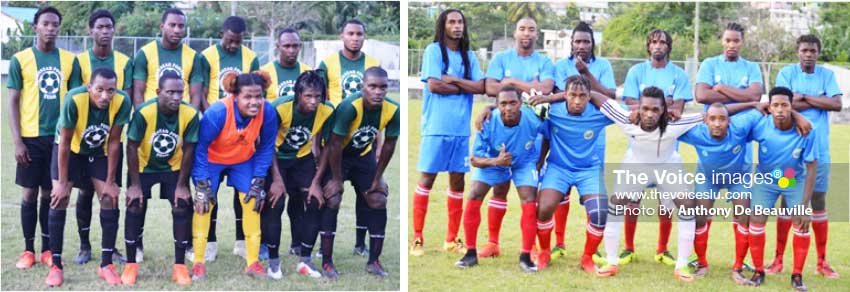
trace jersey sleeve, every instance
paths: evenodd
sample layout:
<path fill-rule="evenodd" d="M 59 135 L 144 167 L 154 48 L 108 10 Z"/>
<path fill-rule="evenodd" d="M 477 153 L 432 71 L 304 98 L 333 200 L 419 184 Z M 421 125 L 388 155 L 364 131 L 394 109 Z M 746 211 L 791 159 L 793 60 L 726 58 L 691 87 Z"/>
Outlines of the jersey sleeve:
<path fill-rule="evenodd" d="M 74 128 L 78 117 L 78 113 L 77 108 L 72 95 L 66 93 L 66 97 L 64 99 L 64 103 L 60 111 L 60 115 L 57 122 L 57 128 Z"/>
<path fill-rule="evenodd" d="M 470 76 L 472 81 L 478 81 L 484 79 L 484 74 L 481 70 L 479 62 L 477 56 L 475 55 L 473 51 L 469 51 L 467 52 L 470 62 L 470 68 L 471 72 Z"/>
<path fill-rule="evenodd" d="M 260 69 L 260 65 L 257 57 L 254 57 L 251 62 L 250 69 L 252 72 Z"/>
<path fill-rule="evenodd" d="M 775 87 L 783 87 L 790 88 L 791 80 L 791 69 L 793 65 L 789 65 L 780 70 L 778 74 L 776 75 L 775 80 Z"/>
<path fill-rule="evenodd" d="M 831 98 L 837 95 L 843 95 L 841 89 L 838 87 L 836 79 L 833 72 L 829 70 L 825 70 L 826 74 L 824 82 L 825 82 L 824 86 L 824 90 L 826 94 L 826 96 Z"/>
<path fill-rule="evenodd" d="M 677 70 L 676 76 L 674 81 L 675 87 L 673 94 L 673 100 L 682 100 L 689 101 L 693 100 L 693 93 L 691 85 L 687 75 L 681 70 Z"/>
<path fill-rule="evenodd" d="M 554 81 L 555 75 L 555 69 L 553 64 L 549 58 L 541 56 L 543 60 L 543 62 L 541 70 L 539 77 L 539 81 L 552 80 Z"/>
<path fill-rule="evenodd" d="M 129 59 L 128 59 L 125 65 L 124 66 L 124 84 L 120 85 L 122 90 L 129 92 L 130 89 L 133 85 L 133 61 Z"/>
<path fill-rule="evenodd" d="M 124 99 L 116 115 L 113 125 L 118 126 L 122 126 L 128 124 L 130 119 L 131 111 L 131 103 L 132 105 L 131 98 L 127 95 L 121 95 Z"/>
<path fill-rule="evenodd" d="M 679 137 L 678 140 L 694 146 L 698 146 L 706 144 L 702 138 L 706 130 L 707 132 L 707 127 L 703 124 L 692 128 Z"/>
<path fill-rule="evenodd" d="M 636 70 L 637 66 L 632 66 L 634 67 L 630 68 L 626 76 L 622 98 L 624 100 L 629 99 L 627 98 L 634 99 L 638 99 L 640 95 L 639 81 Z"/>
<path fill-rule="evenodd" d="M 7 88 L 16 90 L 21 91 L 23 82 L 22 79 L 22 69 L 18 60 L 17 56 L 13 56 L 9 63 L 8 75 L 7 80 Z"/>
<path fill-rule="evenodd" d="M 680 119 L 674 122 L 670 122 L 667 126 L 665 131 L 665 135 L 672 135 L 676 137 L 679 137 L 684 134 L 691 129 L 703 123 L 704 119 L 703 117 L 703 113 L 684 114 Z"/>
<path fill-rule="evenodd" d="M 75 57 L 73 61 L 72 70 L 72 71 L 67 85 L 69 90 L 70 89 L 78 87 L 83 84 L 82 83 L 82 78 L 81 67 L 79 62 L 77 58 Z"/>
<path fill-rule="evenodd" d="M 817 147 L 815 147 L 815 140 L 817 133 L 813 129 L 804 139 L 804 149 L 802 155 L 803 161 L 807 163 L 812 162 L 816 160 L 818 155 L 817 151 Z"/>
<path fill-rule="evenodd" d="M 200 125 L 199 116 L 196 112 L 195 114 L 184 130 L 183 139 L 184 143 L 197 143 L 199 138 L 199 131 Z"/>
<path fill-rule="evenodd" d="M 607 60 L 603 60 L 605 61 L 602 66 L 602 69 L 599 76 L 595 76 L 602 86 L 609 89 L 616 90 L 616 82 L 614 76 L 612 65 Z"/>
<path fill-rule="evenodd" d="M 142 116 L 139 110 L 136 110 L 133 115 L 127 130 L 127 136 L 128 140 L 132 141 L 136 141 L 138 142 L 142 140 L 146 129 L 146 121 Z"/>
<path fill-rule="evenodd" d="M 209 163 L 208 156 L 208 147 L 220 132 L 225 119 L 226 111 L 222 110 L 207 110 L 204 114 L 203 118 L 200 119 L 199 126 L 198 142 L 195 148 L 195 154 L 191 176 L 196 180 L 210 179 L 208 168 Z"/>
<path fill-rule="evenodd" d="M 397 108 L 394 114 L 388 123 L 385 129 L 385 136 L 388 137 L 399 137 L 400 133 L 400 110 L 398 109 Z"/>
<path fill-rule="evenodd" d="M 710 86 L 715 86 L 713 75 L 714 77 L 714 67 L 711 61 L 713 59 L 705 59 L 700 65 L 697 76 L 696 83 L 704 83 Z"/>
<path fill-rule="evenodd" d="M 492 59 L 488 66 L 485 77 L 494 79 L 499 80 L 503 80 L 505 71 L 504 73 L 503 59 L 502 61 L 504 55 L 501 52 Z"/>
<path fill-rule="evenodd" d="M 324 61 L 321 61 L 318 67 L 320 77 L 323 79 L 326 86 L 329 86 L 328 77 L 328 68 Z"/>
<path fill-rule="evenodd" d="M 206 80 L 207 78 L 204 70 L 199 70 L 198 68 L 206 69 L 202 64 L 201 58 L 202 60 L 201 54 L 196 53 L 193 62 L 193 69 L 190 78 L 189 83 L 192 84 L 200 83 L 207 84 L 209 81 Z"/>
<path fill-rule="evenodd" d="M 730 120 L 729 127 L 736 133 L 742 136 L 746 136 L 761 119 L 763 115 L 759 110 L 751 109 L 746 111 L 739 113 L 731 117 Z"/>
<path fill-rule="evenodd" d="M 600 112 L 610 119 L 612 121 L 619 126 L 622 126 L 631 124 L 629 118 L 630 112 L 624 109 L 615 101 L 609 98 L 600 108 Z"/>
<path fill-rule="evenodd" d="M 762 73 L 759 67 L 756 63 L 752 62 L 748 62 L 748 73 L 747 71 L 748 76 L 749 84 L 759 83 L 759 84 L 763 83 L 763 80 Z"/>
<path fill-rule="evenodd" d="M 147 59 L 143 50 L 139 50 L 136 54 L 133 60 L 133 80 L 146 80 L 148 72 L 147 71 Z"/>
<path fill-rule="evenodd" d="M 472 151 L 474 157 L 489 157 L 488 153 L 491 146 L 490 143 L 490 137 L 491 125 L 493 121 L 492 119 L 483 123 L 483 127 L 481 131 L 477 131 L 473 143 L 473 147 Z"/>
<path fill-rule="evenodd" d="M 276 138 L 279 127 L 279 120 L 276 111 L 268 101 L 264 101 L 264 118 L 260 135 L 260 143 L 254 156 L 252 159 L 254 162 L 253 177 L 265 177 L 268 173 L 269 168 L 272 164 L 272 160 L 274 159 Z"/>
<path fill-rule="evenodd" d="M 441 80 L 442 74 L 442 66 L 443 68 L 441 52 L 438 45 L 429 45 L 426 49 L 424 53 L 422 58 L 421 73 L 421 81 L 427 83 L 428 78 L 433 78 L 437 80 Z"/>
<path fill-rule="evenodd" d="M 351 122 L 355 119 L 356 111 L 350 103 L 346 102 L 347 103 L 341 103 L 337 109 L 334 113 L 335 115 L 334 119 L 335 119 L 332 133 L 342 136 L 347 136 L 348 134 Z"/>

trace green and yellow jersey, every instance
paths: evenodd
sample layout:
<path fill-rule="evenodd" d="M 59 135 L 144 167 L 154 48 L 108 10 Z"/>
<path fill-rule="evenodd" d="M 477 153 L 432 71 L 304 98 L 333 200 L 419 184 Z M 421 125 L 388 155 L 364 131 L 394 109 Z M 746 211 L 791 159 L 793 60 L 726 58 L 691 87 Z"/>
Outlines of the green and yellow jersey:
<path fill-rule="evenodd" d="M 138 156 L 139 160 L 139 173 L 175 172 L 180 170 L 183 155 L 182 150 L 183 143 L 197 143 L 199 130 L 199 112 L 187 102 L 182 102 L 179 107 L 178 112 L 169 116 L 164 115 L 159 111 L 158 96 L 141 104 L 134 114 L 127 132 L 128 139 L 139 142 Z"/>
<path fill-rule="evenodd" d="M 117 77 L 117 88 L 127 91 L 132 87 L 132 79 L 133 67 L 132 60 L 127 56 L 120 52 L 113 50 L 111 54 L 105 58 L 96 57 L 92 49 L 90 49 L 77 55 L 77 59 L 79 63 L 81 71 L 82 84 L 88 84 L 90 81 L 91 73 L 96 69 L 104 67 L 112 69 L 115 73 Z"/>
<path fill-rule="evenodd" d="M 144 95 L 144 100 L 148 100 L 157 96 L 156 91 L 158 87 L 158 79 L 165 71 L 172 71 L 178 74 L 184 81 L 184 96 L 183 100 L 189 102 L 190 96 L 189 84 L 203 83 L 205 77 L 201 73 L 201 58 L 199 54 L 185 43 L 176 49 L 172 50 L 165 49 L 161 44 L 159 40 L 155 40 L 142 47 L 135 55 L 133 66 L 133 80 L 144 80 L 146 84 Z"/>
<path fill-rule="evenodd" d="M 204 76 L 204 86 L 207 90 L 206 98 L 209 104 L 227 96 L 220 82 L 222 76 L 228 72 L 248 73 L 259 69 L 259 63 L 254 52 L 245 46 L 241 46 L 236 52 L 231 54 L 222 48 L 220 44 L 216 44 L 209 47 L 202 52 L 202 60 Z"/>
<path fill-rule="evenodd" d="M 368 112 L 365 108 L 363 99 L 361 93 L 356 93 L 341 102 L 334 113 L 334 122 L 333 133 L 344 137 L 343 141 L 344 153 L 359 152 L 359 156 L 365 156 L 371 149 L 371 145 L 382 130 L 386 129 L 385 133 L 386 137 L 398 137 L 400 133 L 400 107 L 398 103 L 388 98 L 384 99 L 379 109 Z"/>
<path fill-rule="evenodd" d="M 317 134 L 326 132 L 330 128 L 332 121 L 331 116 L 334 111 L 333 106 L 327 101 L 320 104 L 317 108 L 316 112 L 306 115 L 301 114 L 298 110 L 293 97 L 282 97 L 277 99 L 272 103 L 279 118 L 280 123 L 278 134 L 276 141 L 276 155 L 278 159 L 291 159 L 304 157 L 311 153 L 312 139 Z"/>
<path fill-rule="evenodd" d="M 294 86 L 296 81 L 300 74 L 306 71 L 312 70 L 309 66 L 297 61 L 295 66 L 290 68 L 283 67 L 278 61 L 271 61 L 259 69 L 266 72 L 270 75 L 272 82 L 266 92 L 266 97 L 268 101 L 273 101 L 280 97 L 287 98 L 294 98 Z"/>
<path fill-rule="evenodd" d="M 125 125 L 129 122 L 132 103 L 129 95 L 121 90 L 117 90 L 107 109 L 99 109 L 91 102 L 87 86 L 80 86 L 68 92 L 63 103 L 56 129 L 56 143 L 59 143 L 61 128 L 73 129 L 73 133 L 70 146 L 72 152 L 80 155 L 95 156 L 107 156 L 107 148 L 111 126 Z"/>
<path fill-rule="evenodd" d="M 17 53 L 10 59 L 7 83 L 7 88 L 20 91 L 20 133 L 23 138 L 30 138 L 54 135 L 62 101 L 67 92 L 71 89 L 80 85 L 80 71 L 79 64 L 73 54 L 63 49 L 57 48 L 50 52 L 43 52 L 32 46 Z"/>
<path fill-rule="evenodd" d="M 380 66 L 380 62 L 364 53 L 357 60 L 350 60 L 344 57 L 341 51 L 326 57 L 320 64 L 318 68 L 324 70 L 323 77 L 328 85 L 328 91 L 329 99 L 335 106 L 339 104 L 342 99 L 360 91 L 362 87 L 362 82 L 365 70 L 371 67 Z"/>

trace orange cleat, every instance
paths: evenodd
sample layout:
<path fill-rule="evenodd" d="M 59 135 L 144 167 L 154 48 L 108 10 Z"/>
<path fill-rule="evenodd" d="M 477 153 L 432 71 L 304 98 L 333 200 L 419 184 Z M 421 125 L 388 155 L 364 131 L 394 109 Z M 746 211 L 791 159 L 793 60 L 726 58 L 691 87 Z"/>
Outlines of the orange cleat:
<path fill-rule="evenodd" d="M 98 267 L 98 275 L 103 279 L 109 284 L 114 285 L 118 285 L 122 283 L 121 275 L 119 276 L 115 269 L 114 265 L 110 264 L 105 267 Z"/>
<path fill-rule="evenodd" d="M 597 268 L 594 262 L 593 261 L 591 256 L 582 256 L 580 264 L 581 269 L 585 272 L 592 274 L 596 274 L 597 270 Z"/>
<path fill-rule="evenodd" d="M 600 277 L 610 277 L 615 276 L 618 272 L 618 267 L 615 265 L 606 265 L 596 271 L 596 275 Z"/>
<path fill-rule="evenodd" d="M 189 274 L 188 270 L 185 264 L 175 264 L 173 267 L 172 281 L 176 282 L 178 285 L 187 286 L 191 285 L 192 279 Z"/>
<path fill-rule="evenodd" d="M 827 278 L 833 279 L 837 279 L 840 277 L 838 273 L 834 271 L 830 265 L 824 260 L 823 262 L 819 262 L 817 265 L 817 273 L 822 275 Z"/>
<path fill-rule="evenodd" d="M 26 251 L 20 255 L 16 264 L 16 268 L 21 269 L 27 269 L 31 268 L 34 264 L 35 262 L 35 258 L 34 253 L 29 251 Z"/>
<path fill-rule="evenodd" d="M 255 278 L 266 278 L 267 274 L 266 270 L 259 261 L 255 261 L 254 263 L 247 267 L 246 266 L 245 272 L 246 274 Z"/>
<path fill-rule="evenodd" d="M 46 279 L 45 282 L 48 287 L 58 287 L 62 285 L 64 276 L 63 270 L 58 268 L 57 266 L 53 265 L 50 269 L 50 270 Z"/>
<path fill-rule="evenodd" d="M 138 264 L 136 263 L 127 263 L 121 276 L 121 282 L 126 285 L 135 285 L 138 273 Z"/>
<path fill-rule="evenodd" d="M 52 254 L 51 251 L 47 250 L 48 251 L 43 251 L 40 255 L 40 262 L 47 266 L 53 266 L 52 258 Z"/>
<path fill-rule="evenodd" d="M 780 257 L 778 257 L 774 259 L 774 260 L 766 269 L 765 271 L 767 275 L 771 275 L 781 273 L 783 269 L 783 263 Z"/>
<path fill-rule="evenodd" d="M 532 246 L 530 253 L 531 259 L 533 262 L 537 262 L 540 254 L 540 252 L 536 244 Z"/>
<path fill-rule="evenodd" d="M 196 263 L 193 265 L 192 276 L 192 280 L 197 281 L 206 279 L 207 274 L 206 271 L 206 267 L 204 263 Z"/>
<path fill-rule="evenodd" d="M 498 244 L 497 243 L 487 242 L 488 243 L 484 244 L 482 248 L 477 252 L 478 256 L 483 258 L 486 257 L 496 257 L 500 256 L 500 249 Z"/>
<path fill-rule="evenodd" d="M 538 254 L 538 258 L 536 264 L 537 264 L 538 272 L 547 268 L 551 258 L 551 251 L 549 250 L 543 250 Z"/>
<path fill-rule="evenodd" d="M 690 282 L 694 281 L 695 277 L 695 275 L 686 267 L 687 268 L 678 269 L 674 270 L 674 277 L 681 281 L 686 282 Z"/>

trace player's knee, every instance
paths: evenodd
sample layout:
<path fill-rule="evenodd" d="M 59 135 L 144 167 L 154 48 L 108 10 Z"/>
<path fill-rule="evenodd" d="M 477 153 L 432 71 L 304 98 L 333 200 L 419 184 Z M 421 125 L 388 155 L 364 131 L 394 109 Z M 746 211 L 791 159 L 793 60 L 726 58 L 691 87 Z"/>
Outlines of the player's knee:
<path fill-rule="evenodd" d="M 450 189 L 453 191 L 462 192 L 464 188 L 464 174 L 462 173 L 450 173 L 449 177 L 450 185 Z"/>
<path fill-rule="evenodd" d="M 28 203 L 35 203 L 37 199 L 38 195 L 38 189 L 36 188 L 24 188 L 22 193 L 23 201 L 27 202 Z"/>
<path fill-rule="evenodd" d="M 65 197 L 65 198 L 59 200 L 56 205 L 57 205 L 55 208 L 51 207 L 51 209 L 60 210 L 66 210 L 69 205 L 69 197 Z"/>
<path fill-rule="evenodd" d="M 825 210 L 826 194 L 825 192 L 814 192 L 811 201 L 812 210 L 819 211 Z"/>
<path fill-rule="evenodd" d="M 437 175 L 438 174 L 426 173 L 422 172 L 418 184 L 430 189 L 432 187 Z"/>
<path fill-rule="evenodd" d="M 330 198 L 326 199 L 325 203 L 327 208 L 335 209 L 339 209 L 342 200 L 341 195 L 338 194 L 334 195 Z"/>
<path fill-rule="evenodd" d="M 101 209 L 113 209 L 117 208 L 117 201 L 115 200 L 110 196 L 106 195 L 102 195 L 99 199 Z"/>
<path fill-rule="evenodd" d="M 608 209 L 608 201 L 606 197 L 602 196 L 598 196 L 596 197 L 592 197 L 584 201 L 584 205 L 586 209 L 588 217 L 588 221 L 591 226 L 602 229 L 606 225 L 607 219 Z"/>
<path fill-rule="evenodd" d="M 386 209 L 387 201 L 387 197 L 384 195 L 380 193 L 372 193 L 374 194 L 367 195 L 366 200 L 368 206 L 373 209 L 377 209 L 379 210 Z"/>

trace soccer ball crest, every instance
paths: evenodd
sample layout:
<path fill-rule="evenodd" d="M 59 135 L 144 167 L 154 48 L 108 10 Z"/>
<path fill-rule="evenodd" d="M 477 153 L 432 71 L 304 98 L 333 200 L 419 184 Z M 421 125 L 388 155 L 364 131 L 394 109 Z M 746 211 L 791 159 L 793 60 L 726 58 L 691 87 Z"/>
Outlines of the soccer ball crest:
<path fill-rule="evenodd" d="M 176 73 L 180 78 L 183 78 L 183 70 L 181 66 L 175 63 L 172 63 L 168 62 L 170 63 L 165 63 L 160 65 L 157 72 L 157 80 L 161 77 L 162 77 L 164 73 L 169 71 L 172 72 Z"/>
<path fill-rule="evenodd" d="M 230 72 L 234 72 L 238 74 L 241 73 L 241 69 L 234 67 L 225 67 L 220 70 L 218 77 L 219 88 L 220 92 L 224 92 L 225 91 L 223 85 L 223 78 L 226 74 Z"/>
<path fill-rule="evenodd" d="M 61 71 L 57 68 L 52 66 L 47 66 L 49 67 L 44 67 L 38 70 L 36 80 L 40 92 L 41 92 L 44 99 L 56 99 L 58 95 L 62 81 L 62 75 Z"/>
<path fill-rule="evenodd" d="M 287 80 L 280 82 L 278 85 L 278 91 L 277 93 L 278 97 L 294 97 L 295 92 L 294 91 L 294 87 L 295 81 L 293 80 Z"/>
<path fill-rule="evenodd" d="M 360 128 L 352 135 L 352 147 L 359 149 L 363 149 L 374 141 L 378 134 L 378 130 L 374 126 L 368 125 Z"/>
<path fill-rule="evenodd" d="M 167 158 L 172 156 L 178 144 L 178 139 L 179 139 L 177 134 L 167 129 L 158 129 L 152 137 L 150 141 L 151 147 L 157 158 Z"/>
<path fill-rule="evenodd" d="M 82 138 L 83 140 L 89 148 L 97 148 L 102 146 L 106 140 L 108 136 L 108 125 L 101 123 L 102 124 L 92 125 L 88 127 L 83 131 Z"/>
<path fill-rule="evenodd" d="M 363 75 L 360 71 L 351 70 L 346 72 L 342 75 L 341 82 L 342 90 L 344 95 L 343 98 L 344 98 L 354 93 L 359 92 L 362 88 L 362 83 Z"/>
<path fill-rule="evenodd" d="M 296 126 L 294 127 L 290 127 L 288 131 L 285 139 L 285 143 L 289 146 L 294 149 L 299 149 L 308 142 L 311 138 L 311 130 L 304 126 Z"/>

